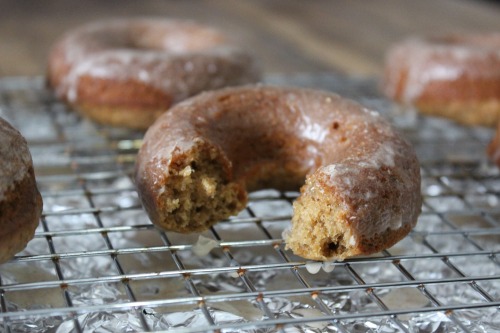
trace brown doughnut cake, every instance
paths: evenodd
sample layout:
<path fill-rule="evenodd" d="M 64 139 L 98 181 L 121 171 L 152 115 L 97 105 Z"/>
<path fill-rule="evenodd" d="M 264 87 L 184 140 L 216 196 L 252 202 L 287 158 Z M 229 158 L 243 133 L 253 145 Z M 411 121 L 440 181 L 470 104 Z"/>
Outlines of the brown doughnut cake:
<path fill-rule="evenodd" d="M 7 261 L 15 254 L 24 249 L 29 241 L 33 238 L 42 210 L 42 199 L 36 185 L 31 156 L 26 141 L 17 130 L 4 120 L 0 118 L 0 166 L 0 263 Z"/>
<path fill-rule="evenodd" d="M 180 103 L 159 118 L 147 131 L 137 159 L 135 178 L 141 200 L 151 220 L 161 228 L 184 233 L 205 230 L 217 222 L 239 212 L 247 204 L 247 191 L 265 188 L 288 190 L 301 188 L 301 194 L 295 202 L 291 229 L 286 236 L 287 247 L 302 257 L 319 260 L 340 259 L 355 255 L 374 253 L 391 246 L 404 237 L 414 226 L 421 210 L 420 169 L 414 150 L 378 113 L 332 93 L 303 89 L 262 86 L 247 86 L 204 93 Z"/>
<path fill-rule="evenodd" d="M 476 125 L 495 126 L 500 120 L 500 33 L 452 35 L 428 38 L 412 38 L 395 45 L 388 51 L 386 62 L 383 85 L 384 92 L 387 96 L 404 105 L 414 106 L 421 112 L 426 114 L 447 117 L 463 124 Z"/>
<path fill-rule="evenodd" d="M 245 51 L 231 44 L 226 35 L 214 29 L 187 21 L 160 19 L 116 19 L 88 24 L 67 33 L 53 47 L 49 57 L 48 70 L 48 83 L 54 90 L 56 95 L 90 118 L 100 123 L 139 129 L 145 129 L 162 113 L 172 105 L 199 92 L 229 86 L 255 82 L 259 79 L 259 74 L 252 57 Z"/>

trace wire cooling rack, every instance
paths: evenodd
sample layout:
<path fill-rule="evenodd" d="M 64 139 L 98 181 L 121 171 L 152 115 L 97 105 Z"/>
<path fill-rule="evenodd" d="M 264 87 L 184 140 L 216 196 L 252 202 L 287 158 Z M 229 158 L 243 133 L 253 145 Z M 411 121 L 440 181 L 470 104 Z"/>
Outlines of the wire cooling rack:
<path fill-rule="evenodd" d="M 493 132 L 484 128 L 464 128 L 442 119 L 420 117 L 408 110 L 402 112 L 380 97 L 373 81 L 329 75 L 297 75 L 292 77 L 275 76 L 266 78 L 271 83 L 313 87 L 336 91 L 380 110 L 415 144 L 422 166 L 424 205 L 417 227 L 397 245 L 376 255 L 328 263 L 308 262 L 284 249 L 280 233 L 289 225 L 292 203 L 297 193 L 268 190 L 252 193 L 248 207 L 237 216 L 221 222 L 201 235 L 183 235 L 158 230 L 149 221 L 141 207 L 131 179 L 134 159 L 143 134 L 97 126 L 80 118 L 54 99 L 46 89 L 42 78 L 5 78 L 0 80 L 0 113 L 22 132 L 28 140 L 34 161 L 38 184 L 44 200 L 43 214 L 35 236 L 26 249 L 9 262 L 0 266 L 0 332 L 129 332 L 143 331 L 300 332 L 500 332 L 500 205 L 500 178 L 498 169 L 486 160 L 484 149 Z"/>

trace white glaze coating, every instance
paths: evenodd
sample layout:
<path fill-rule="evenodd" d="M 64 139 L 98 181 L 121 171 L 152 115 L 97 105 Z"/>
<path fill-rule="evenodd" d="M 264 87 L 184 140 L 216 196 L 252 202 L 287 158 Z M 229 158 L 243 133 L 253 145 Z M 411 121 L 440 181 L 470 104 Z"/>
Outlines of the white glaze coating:
<path fill-rule="evenodd" d="M 24 179 L 27 175 L 29 167 L 32 163 L 30 154 L 26 142 L 19 132 L 12 127 L 7 122 L 0 118 L 0 158 L 1 162 L 0 171 L 0 200 L 3 200 L 7 191 L 11 190 L 16 183 Z"/>
<path fill-rule="evenodd" d="M 500 79 L 500 33 L 490 33 L 492 34 L 454 36 L 455 35 L 432 38 L 411 38 L 392 47 L 387 55 L 386 62 L 384 91 L 388 96 L 393 97 L 400 95 L 397 99 L 406 104 L 410 105 L 421 97 L 430 82 L 452 82 L 463 78 L 468 80 L 485 79 Z M 406 72 L 401 92 L 396 91 L 400 84 L 401 72 Z"/>
<path fill-rule="evenodd" d="M 361 154 L 357 153 L 353 153 L 352 157 L 344 160 L 339 163 L 333 163 L 319 168 L 316 173 L 324 175 L 328 188 L 334 189 L 342 197 L 348 198 L 347 201 L 355 199 L 360 206 L 370 207 L 370 202 L 379 198 L 381 183 L 378 182 L 376 175 L 381 168 L 401 168 L 400 162 L 395 161 L 404 161 L 407 157 L 408 152 L 406 145 L 401 142 L 396 135 L 392 135 L 385 140 L 381 140 L 374 149 L 368 150 Z M 369 234 L 382 233 L 388 229 L 396 230 L 400 228 L 404 223 L 408 223 L 409 215 L 405 214 L 406 221 L 403 221 L 402 213 L 396 213 L 392 212 L 390 207 L 381 207 L 377 209 L 387 212 L 382 212 L 376 224 L 361 226 L 367 229 L 361 230 L 360 234 Z M 407 189 L 410 190 L 412 182 L 411 178 L 403 172 L 401 181 L 393 184 L 394 187 L 402 187 L 394 190 L 403 192 Z M 357 220 L 359 216 L 353 215 L 349 218 L 353 222 Z M 348 242 L 356 242 L 355 237 Z M 375 186 L 367 186 L 368 183 L 375 184 Z"/>
<path fill-rule="evenodd" d="M 307 261 L 305 265 L 307 271 L 311 274 L 316 274 L 321 270 L 322 266 L 322 262 L 311 261 Z"/>
<path fill-rule="evenodd" d="M 419 166 L 413 149 L 378 113 L 334 94 L 311 90 L 277 87 L 254 86 L 220 90 L 216 92 L 206 93 L 180 103 L 159 118 L 147 132 L 137 160 L 136 171 L 136 180 L 142 200 L 153 219 L 159 215 L 153 209 L 154 205 L 161 205 L 157 199 L 169 182 L 167 171 L 175 159 L 178 163 L 188 157 L 197 143 L 204 142 L 221 151 L 221 155 L 229 161 L 234 181 L 240 184 L 252 184 L 252 177 L 261 177 L 263 169 L 265 180 L 274 178 L 295 179 L 301 183 L 307 174 L 306 184 L 302 187 L 299 199 L 310 196 L 321 201 L 321 197 L 330 198 L 332 205 L 346 212 L 346 217 L 354 230 L 346 240 L 351 245 L 357 245 L 375 235 L 381 235 L 388 230 L 414 226 L 421 207 Z M 336 223 L 325 217 L 325 223 Z"/>
<path fill-rule="evenodd" d="M 252 59 L 249 54 L 231 44 L 223 34 L 211 28 L 202 26 L 186 21 L 159 19 L 136 19 L 134 20 L 114 20 L 89 24 L 69 32 L 57 43 L 53 50 L 53 54 L 58 54 L 49 65 L 55 73 L 58 68 L 66 68 L 67 73 L 55 85 L 56 94 L 67 99 L 71 102 L 79 101 L 78 91 L 81 77 L 86 76 L 103 79 L 108 79 L 126 82 L 130 80 L 144 83 L 175 97 L 174 103 L 186 98 L 199 91 L 218 88 L 230 83 L 235 85 L 255 81 L 258 72 Z"/>

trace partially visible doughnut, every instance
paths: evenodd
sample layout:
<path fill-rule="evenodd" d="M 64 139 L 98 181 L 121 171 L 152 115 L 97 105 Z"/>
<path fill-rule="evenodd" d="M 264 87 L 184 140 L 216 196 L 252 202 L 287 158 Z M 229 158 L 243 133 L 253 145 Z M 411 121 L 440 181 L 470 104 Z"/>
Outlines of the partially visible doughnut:
<path fill-rule="evenodd" d="M 378 113 L 335 94 L 313 90 L 262 86 L 247 86 L 204 93 L 180 103 L 159 118 L 147 131 L 137 159 L 135 177 L 139 195 L 152 222 L 162 228 L 184 233 L 205 230 L 217 222 L 239 212 L 247 204 L 247 191 L 265 188 L 275 188 L 283 190 L 297 189 L 302 185 L 301 194 L 295 202 L 291 229 L 286 237 L 287 247 L 302 257 L 319 260 L 340 259 L 356 255 L 373 253 L 391 246 L 404 237 L 415 225 L 421 209 L 420 178 L 419 164 L 413 148 Z"/>
<path fill-rule="evenodd" d="M 42 209 L 42 200 L 36 184 L 31 156 L 26 141 L 17 130 L 0 117 L 0 223 L 0 263 L 7 261 L 15 254 L 24 249 L 29 241 L 33 238 L 35 230 L 38 225 Z"/>
<path fill-rule="evenodd" d="M 88 117 L 100 123 L 139 129 L 145 129 L 162 113 L 172 105 L 199 92 L 234 85 L 256 82 L 259 78 L 259 72 L 253 59 L 250 54 L 230 43 L 226 35 L 212 28 L 187 21 L 162 19 L 118 19 L 108 21 L 90 23 L 67 33 L 55 44 L 50 53 L 47 73 L 49 86 L 53 87 L 57 96 L 75 107 Z"/>
<path fill-rule="evenodd" d="M 488 34 L 470 34 L 423 38 L 411 38 L 395 45 L 388 51 L 384 73 L 383 90 L 387 96 L 404 105 L 414 106 L 423 113 L 433 115 L 447 117 L 464 124 L 475 125 L 495 126 L 500 120 L 500 33 L 490 33 Z"/>

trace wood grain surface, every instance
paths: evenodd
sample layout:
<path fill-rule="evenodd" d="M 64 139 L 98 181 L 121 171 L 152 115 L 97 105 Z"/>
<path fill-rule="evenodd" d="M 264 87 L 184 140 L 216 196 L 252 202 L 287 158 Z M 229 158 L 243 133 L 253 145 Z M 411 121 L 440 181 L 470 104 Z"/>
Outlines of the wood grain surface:
<path fill-rule="evenodd" d="M 118 17 L 149 16 L 190 19 L 215 26 L 229 33 L 241 44 L 253 51 L 267 73 L 323 72 L 328 71 L 357 75 L 379 75 L 383 67 L 384 54 L 390 45 L 408 36 L 460 32 L 500 31 L 500 3 L 466 0 L 386 0 L 374 1 L 294 0 L 209 0 L 205 1 L 185 0 L 110 0 L 106 1 L 94 0 L 79 1 L 73 0 L 34 0 L 14 1 L 0 0 L 0 76 L 44 74 L 47 55 L 52 44 L 66 30 L 90 21 Z"/>

